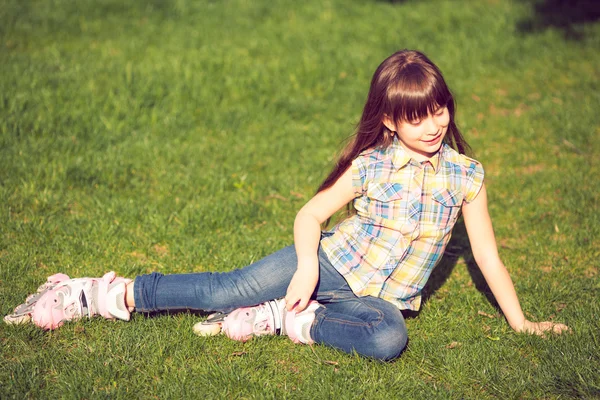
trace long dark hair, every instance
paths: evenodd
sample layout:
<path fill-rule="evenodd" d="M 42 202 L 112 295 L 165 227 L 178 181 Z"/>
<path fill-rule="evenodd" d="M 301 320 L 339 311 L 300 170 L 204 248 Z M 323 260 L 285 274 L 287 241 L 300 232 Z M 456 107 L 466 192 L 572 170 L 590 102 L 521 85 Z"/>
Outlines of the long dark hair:
<path fill-rule="evenodd" d="M 440 107 L 447 106 L 450 114 L 450 121 L 444 141 L 461 154 L 470 153 L 470 148 L 455 123 L 455 103 L 452 95 L 443 78 L 441 71 L 421 52 L 410 50 L 403 50 L 395 53 L 382 62 L 374 73 L 362 115 L 355 132 L 346 146 L 332 171 L 319 187 L 317 193 L 331 187 L 349 167 L 354 159 L 362 152 L 371 148 L 386 147 L 392 144 L 393 136 L 383 123 L 384 116 L 396 122 L 401 122 L 424 118 L 433 113 Z"/>

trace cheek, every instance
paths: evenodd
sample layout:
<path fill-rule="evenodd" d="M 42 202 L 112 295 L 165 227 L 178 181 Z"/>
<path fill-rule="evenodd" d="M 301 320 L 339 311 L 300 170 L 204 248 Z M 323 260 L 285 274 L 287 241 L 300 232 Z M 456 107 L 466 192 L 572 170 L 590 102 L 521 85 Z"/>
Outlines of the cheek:
<path fill-rule="evenodd" d="M 408 125 L 399 130 L 398 133 L 401 139 L 408 140 L 408 141 L 413 140 L 417 140 L 424 134 L 424 130 L 422 126 L 418 126 L 418 127 Z"/>
<path fill-rule="evenodd" d="M 450 119 L 450 115 L 447 111 L 440 119 L 440 124 L 445 127 L 449 125 Z"/>

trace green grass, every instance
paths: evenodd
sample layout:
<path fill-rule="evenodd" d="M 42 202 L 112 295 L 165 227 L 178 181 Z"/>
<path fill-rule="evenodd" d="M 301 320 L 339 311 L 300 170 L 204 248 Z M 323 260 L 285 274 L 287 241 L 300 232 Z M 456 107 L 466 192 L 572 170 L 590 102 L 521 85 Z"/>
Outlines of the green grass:
<path fill-rule="evenodd" d="M 399 48 L 421 48 L 441 67 L 458 100 L 458 123 L 486 169 L 490 208 L 502 256 L 513 278 L 523 307 L 532 319 L 563 321 L 573 328 L 573 334 L 545 339 L 513 333 L 497 312 L 469 254 L 463 226 L 458 225 L 449 255 L 434 273 L 422 312 L 407 321 L 411 343 L 401 358 L 393 363 L 371 361 L 320 346 L 296 346 L 285 338 L 263 338 L 242 344 L 223 337 L 199 338 L 190 329 L 201 317 L 189 314 L 134 317 L 130 323 L 96 320 L 71 323 L 52 333 L 31 326 L 0 326 L 0 398 L 104 397 L 211 398 L 600 398 L 599 358 L 600 158 L 600 22 L 551 23 L 536 14 L 533 1 L 242 1 L 38 1 L 0 0 L 0 312 L 6 315 L 52 273 L 61 271 L 74 276 L 96 276 L 113 269 L 126 277 L 148 272 L 224 271 L 240 267 L 291 243 L 294 213 L 308 200 L 330 167 L 341 144 L 357 122 L 374 68 L 387 56 Z"/>

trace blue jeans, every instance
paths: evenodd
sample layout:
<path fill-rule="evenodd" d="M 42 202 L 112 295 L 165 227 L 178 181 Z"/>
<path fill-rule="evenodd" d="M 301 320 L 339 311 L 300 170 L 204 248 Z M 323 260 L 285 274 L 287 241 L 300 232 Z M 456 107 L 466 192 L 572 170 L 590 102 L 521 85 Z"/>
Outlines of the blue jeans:
<path fill-rule="evenodd" d="M 297 258 L 294 246 L 289 246 L 244 268 L 224 273 L 198 273 L 165 275 L 158 273 L 140 276 L 135 279 L 134 291 L 136 311 L 140 312 L 192 310 L 229 312 L 237 308 L 255 305 L 267 301 L 284 297 L 291 279 L 297 268 Z M 389 361 L 399 356 L 407 342 L 407 332 L 403 316 L 397 307 L 386 301 L 372 296 L 356 297 L 341 274 L 332 266 L 324 252 L 319 248 L 320 274 L 318 284 L 312 297 L 322 305 L 315 312 L 316 317 L 309 334 L 315 342 L 331 346 L 349 353 L 353 351 L 365 356 Z"/>

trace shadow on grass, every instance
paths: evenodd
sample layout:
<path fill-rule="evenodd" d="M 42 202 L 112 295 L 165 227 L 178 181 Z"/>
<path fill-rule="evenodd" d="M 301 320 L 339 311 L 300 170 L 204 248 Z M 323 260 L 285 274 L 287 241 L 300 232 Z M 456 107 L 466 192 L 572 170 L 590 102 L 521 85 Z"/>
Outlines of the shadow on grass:
<path fill-rule="evenodd" d="M 422 292 L 422 304 L 425 304 L 443 285 L 447 280 L 455 267 L 459 258 L 463 257 L 467 265 L 468 271 L 477 290 L 484 294 L 489 302 L 500 311 L 500 308 L 484 278 L 473 258 L 467 232 L 462 217 L 454 226 L 452 238 L 448 244 L 442 259 L 432 272 L 429 279 Z M 407 317 L 411 318 L 417 316 L 420 312 L 404 311 L 403 314 Z"/>
<path fill-rule="evenodd" d="M 531 4 L 533 8 L 533 17 L 520 21 L 517 26 L 518 31 L 524 33 L 536 33 L 552 27 L 560 29 L 563 31 L 565 38 L 573 40 L 580 40 L 584 39 L 583 25 L 596 22 L 600 19 L 600 1 L 596 0 L 528 0 Z"/>

